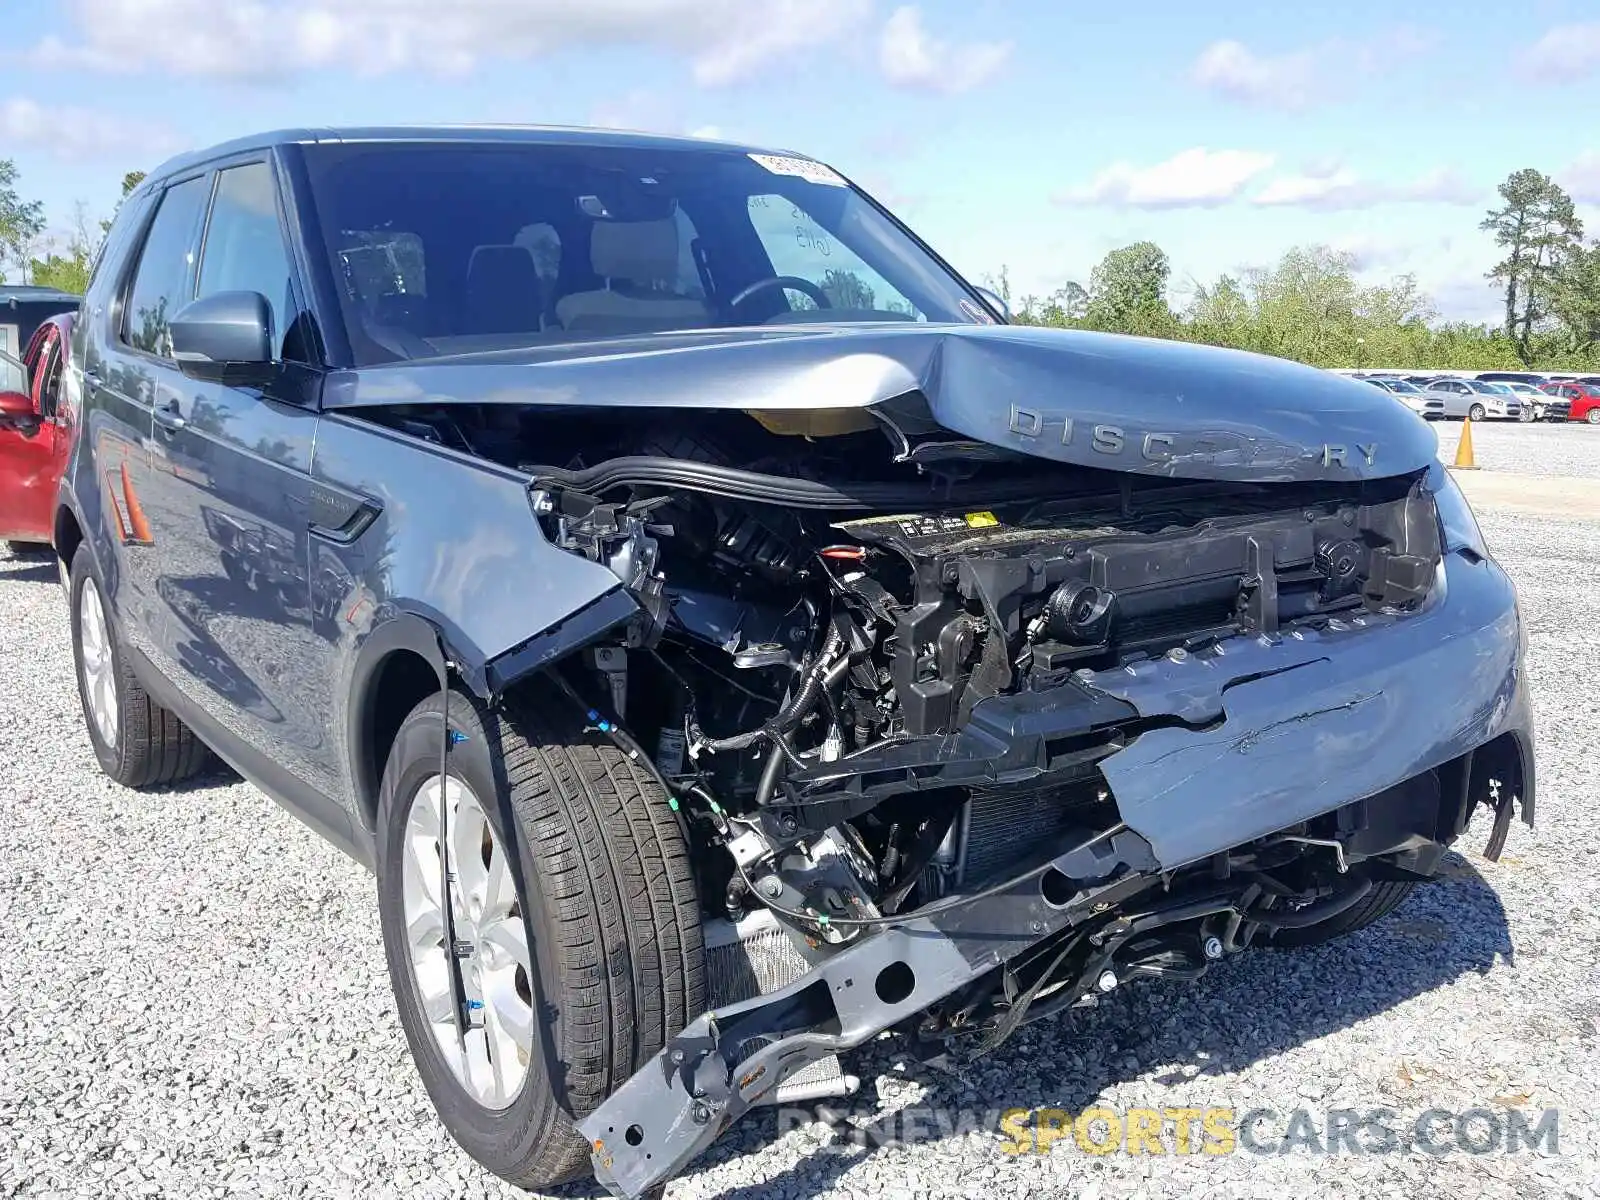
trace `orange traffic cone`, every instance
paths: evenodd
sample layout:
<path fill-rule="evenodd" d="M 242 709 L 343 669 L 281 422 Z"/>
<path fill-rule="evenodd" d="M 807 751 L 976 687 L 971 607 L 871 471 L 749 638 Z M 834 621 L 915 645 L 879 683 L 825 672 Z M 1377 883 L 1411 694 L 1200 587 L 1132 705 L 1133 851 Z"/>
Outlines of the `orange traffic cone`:
<path fill-rule="evenodd" d="M 150 530 L 130 478 L 126 463 L 121 468 L 121 479 L 128 516 L 128 522 L 131 544 L 142 545 L 151 545 L 153 541 Z"/>
<path fill-rule="evenodd" d="M 129 543 L 129 532 L 123 516 L 123 506 L 117 503 L 113 494 L 110 502 L 110 506 L 118 527 L 118 538 L 124 544 Z M 108 494 L 116 491 L 116 484 L 110 470 L 105 470 L 104 475 L 104 481 Z"/>
<path fill-rule="evenodd" d="M 1475 462 L 1472 438 L 1472 430 L 1474 423 L 1469 417 L 1463 420 L 1461 432 L 1453 465 L 1454 470 L 1471 470 L 1478 469 Z"/>

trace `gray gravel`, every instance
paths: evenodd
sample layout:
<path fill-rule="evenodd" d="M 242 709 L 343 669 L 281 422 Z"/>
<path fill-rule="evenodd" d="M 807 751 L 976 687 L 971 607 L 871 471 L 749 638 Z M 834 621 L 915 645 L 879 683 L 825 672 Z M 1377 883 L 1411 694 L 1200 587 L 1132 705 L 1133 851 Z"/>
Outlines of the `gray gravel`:
<path fill-rule="evenodd" d="M 1480 468 L 1542 476 L 1600 477 L 1600 427 L 1578 422 L 1564 424 L 1487 421 L 1474 424 L 1473 447 L 1476 461 Z M 1430 423 L 1438 434 L 1440 458 L 1447 463 L 1452 462 L 1456 453 L 1462 421 L 1440 421 Z"/>
<path fill-rule="evenodd" d="M 840 1127 L 910 1131 L 907 1144 L 866 1151 L 823 1122 L 784 1120 L 770 1113 L 748 1121 L 669 1191 L 669 1197 L 896 1196 L 1264 1197 L 1281 1195 L 1600 1196 L 1600 1129 L 1590 1111 L 1600 1068 L 1600 874 L 1591 681 L 1600 676 L 1600 632 L 1591 584 L 1600 558 L 1600 524 L 1486 517 L 1484 531 L 1521 586 L 1540 729 L 1540 829 L 1516 826 L 1501 864 L 1482 861 L 1483 822 L 1476 823 L 1448 875 L 1375 928 L 1312 952 L 1240 956 L 1193 985 L 1141 983 L 1114 993 L 1100 1008 L 1032 1028 L 1001 1052 L 958 1074 L 898 1066 L 881 1045 L 855 1056 L 851 1068 L 868 1082 Z M 443 1134 L 414 1075 L 387 990 L 370 877 L 244 783 L 219 774 L 180 789 L 139 795 L 106 783 L 92 761 L 71 681 L 64 604 L 47 561 L 7 559 L 0 548 L 0 795 L 7 797 L 0 829 L 0 1196 L 517 1196 L 471 1163 Z M 1309 1106 L 1322 1129 L 1327 1109 L 1560 1111 L 1558 1154 L 1359 1155 L 1089 1156 L 1066 1139 L 1049 1156 L 1003 1154 L 998 1135 L 962 1124 L 1009 1107 L 1081 1109 L 1098 1102 L 1121 1108 Z M 1488 427 L 1479 454 L 1573 437 L 1600 453 L 1588 431 Z"/>

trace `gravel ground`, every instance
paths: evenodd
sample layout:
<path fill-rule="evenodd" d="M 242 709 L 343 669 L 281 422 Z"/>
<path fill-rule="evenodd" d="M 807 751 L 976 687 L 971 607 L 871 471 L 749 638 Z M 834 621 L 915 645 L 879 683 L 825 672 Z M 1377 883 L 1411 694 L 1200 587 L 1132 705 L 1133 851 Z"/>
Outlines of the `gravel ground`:
<path fill-rule="evenodd" d="M 1494 421 L 1474 424 L 1473 446 L 1476 462 L 1481 468 L 1543 476 L 1560 476 L 1600 478 L 1600 427 L 1578 422 L 1566 424 L 1548 423 L 1528 424 Z M 1448 463 L 1453 461 L 1462 425 L 1461 421 L 1440 421 L 1430 423 L 1439 436 L 1439 458 Z"/>
<path fill-rule="evenodd" d="M 1487 516 L 1484 531 L 1522 588 L 1540 729 L 1539 830 L 1517 826 L 1498 866 L 1477 856 L 1486 832 L 1479 819 L 1445 877 L 1375 928 L 1311 952 L 1241 955 L 1194 984 L 1138 983 L 1069 1018 L 1032 1027 L 998 1054 L 958 1074 L 898 1066 L 881 1045 L 853 1057 L 864 1095 L 834 1125 L 770 1112 L 747 1121 L 667 1193 L 677 1198 L 1073 1195 L 1087 1197 L 1342 1195 L 1562 1197 L 1600 1195 L 1600 1127 L 1589 1110 L 1600 1071 L 1600 853 L 1592 826 L 1598 769 L 1585 727 L 1600 650 L 1590 583 L 1600 554 L 1600 524 Z M 442 1132 L 415 1077 L 387 991 L 370 877 L 248 786 L 222 774 L 173 790 L 139 795 L 108 784 L 94 766 L 73 690 L 63 602 L 50 564 L 0 553 L 0 793 L 7 797 L 0 852 L 0 1196 L 519 1196 L 480 1170 Z M 1397 1129 L 1428 1108 L 1529 1114 L 1559 1108 L 1559 1153 L 1339 1154 L 1087 1155 L 1068 1137 L 1049 1154 L 1004 1154 L 993 1118 L 1008 1107 L 1080 1109 L 1098 1102 L 1120 1109 L 1218 1106 L 1277 1110 L 1259 1138 L 1273 1146 L 1293 1109 L 1309 1108 L 1313 1134 L 1327 1130 L 1330 1109 L 1394 1110 Z M 1479 453 L 1541 455 L 1540 444 L 1600 446 L 1587 430 L 1486 428 Z M 840 1129 L 906 1134 L 902 1144 L 861 1150 Z"/>

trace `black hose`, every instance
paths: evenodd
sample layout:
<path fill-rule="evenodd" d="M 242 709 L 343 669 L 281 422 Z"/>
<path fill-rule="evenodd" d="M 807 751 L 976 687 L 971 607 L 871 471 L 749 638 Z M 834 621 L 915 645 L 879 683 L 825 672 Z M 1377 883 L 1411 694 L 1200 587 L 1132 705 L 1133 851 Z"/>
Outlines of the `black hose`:
<path fill-rule="evenodd" d="M 898 509 L 933 503 L 957 507 L 964 503 L 993 503 L 1037 499 L 1044 485 L 1036 474 L 971 484 L 944 486 L 846 482 L 826 483 L 658 456 L 623 456 L 581 470 L 538 466 L 527 467 L 534 488 L 569 489 L 593 495 L 624 486 L 654 485 L 790 507 L 826 510 L 867 510 Z"/>
<path fill-rule="evenodd" d="M 1362 879 L 1350 891 L 1315 904 L 1296 910 L 1280 912 L 1270 911 L 1250 913 L 1245 919 L 1266 928 L 1276 930 L 1305 928 L 1333 918 L 1348 910 L 1363 899 L 1371 890 L 1373 885 L 1370 879 Z"/>
<path fill-rule="evenodd" d="M 844 637 L 837 627 L 831 627 L 816 661 L 806 673 L 793 698 L 771 719 L 759 728 L 726 738 L 718 739 L 704 738 L 697 725 L 691 725 L 690 732 L 696 747 L 714 752 L 735 751 L 748 748 L 765 739 L 780 740 L 788 736 L 814 707 L 833 659 L 843 646 Z"/>
<path fill-rule="evenodd" d="M 756 807 L 763 807 L 768 804 L 776 789 L 785 759 L 785 745 L 782 735 L 775 737 L 759 780 L 755 796 Z"/>

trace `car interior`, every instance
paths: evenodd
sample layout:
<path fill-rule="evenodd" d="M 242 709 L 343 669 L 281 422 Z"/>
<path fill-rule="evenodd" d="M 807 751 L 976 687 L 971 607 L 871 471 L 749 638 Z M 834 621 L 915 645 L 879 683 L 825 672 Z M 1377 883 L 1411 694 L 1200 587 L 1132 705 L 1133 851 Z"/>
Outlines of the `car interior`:
<path fill-rule="evenodd" d="M 687 173 L 683 180 L 588 169 L 538 171 L 526 165 L 493 164 L 494 183 L 441 195 L 411 161 L 403 171 L 383 162 L 363 188 L 347 185 L 348 169 L 331 173 L 320 198 L 336 275 L 357 357 L 378 361 L 706 328 L 814 321 L 901 321 L 924 318 L 916 303 L 888 285 L 873 260 L 888 240 L 848 207 L 871 208 L 853 192 L 778 179 L 747 163 L 747 174 Z M 785 193 L 827 192 L 808 210 Z"/>

